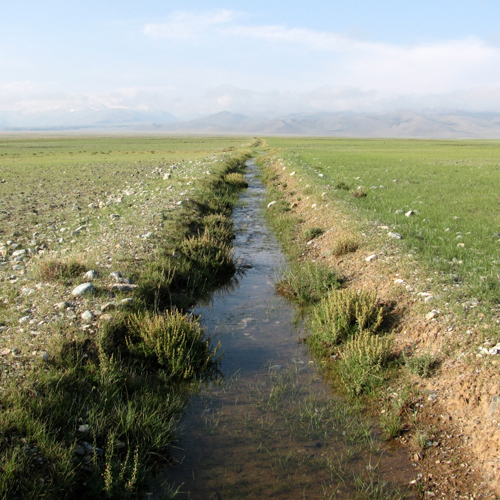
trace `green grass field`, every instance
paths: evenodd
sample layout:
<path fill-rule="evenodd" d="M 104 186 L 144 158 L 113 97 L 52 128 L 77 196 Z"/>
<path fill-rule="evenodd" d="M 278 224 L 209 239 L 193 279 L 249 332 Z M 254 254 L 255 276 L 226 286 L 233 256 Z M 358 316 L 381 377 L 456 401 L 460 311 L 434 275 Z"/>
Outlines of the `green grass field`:
<path fill-rule="evenodd" d="M 379 225 L 387 225 L 391 231 L 401 234 L 403 248 L 412 256 L 439 273 L 441 281 L 450 285 L 465 282 L 457 298 L 473 297 L 490 305 L 500 303 L 500 197 L 498 193 L 500 182 L 500 141 L 389 140 L 307 139 L 267 138 L 269 147 L 282 149 L 280 154 L 288 165 L 310 183 L 329 193 L 331 197 L 344 203 L 345 207 L 359 219 Z M 368 196 L 356 198 L 352 196 L 352 191 L 359 189 Z M 414 214 L 405 216 L 410 210 Z"/>

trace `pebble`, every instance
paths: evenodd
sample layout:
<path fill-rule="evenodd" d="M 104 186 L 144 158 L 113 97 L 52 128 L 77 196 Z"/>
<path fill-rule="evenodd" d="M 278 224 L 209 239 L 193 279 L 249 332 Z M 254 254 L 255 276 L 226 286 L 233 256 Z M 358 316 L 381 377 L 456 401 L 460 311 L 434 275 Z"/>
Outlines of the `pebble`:
<path fill-rule="evenodd" d="M 67 302 L 60 302 L 56 304 L 56 307 L 61 310 L 71 306 L 71 304 Z"/>
<path fill-rule="evenodd" d="M 84 278 L 89 279 L 94 279 L 98 278 L 99 275 L 97 271 L 93 270 L 89 270 L 84 274 Z"/>
<path fill-rule="evenodd" d="M 86 294 L 94 294 L 95 292 L 95 288 L 92 283 L 83 283 L 75 288 L 72 292 L 72 295 L 76 296 L 80 296 Z"/>
<path fill-rule="evenodd" d="M 117 303 L 115 302 L 108 302 L 104 304 L 100 308 L 102 312 L 106 312 L 107 311 L 116 309 L 117 305 Z"/>
<path fill-rule="evenodd" d="M 122 276 L 122 274 L 120 272 L 116 271 L 111 273 L 110 273 L 109 277 L 114 278 L 117 283 Z"/>
<path fill-rule="evenodd" d="M 405 212 L 402 210 L 396 210 L 395 213 L 398 214 L 402 214 Z"/>
<path fill-rule="evenodd" d="M 40 356 L 43 361 L 48 361 L 50 360 L 50 356 L 48 352 L 44 351 L 40 353 Z"/>
<path fill-rule="evenodd" d="M 378 257 L 377 256 L 376 254 L 375 254 L 373 254 L 371 255 L 365 259 L 366 262 L 370 262 Z"/>
<path fill-rule="evenodd" d="M 406 217 L 410 217 L 410 216 L 414 215 L 414 211 L 412 210 L 410 210 L 406 213 L 405 214 Z"/>
<path fill-rule="evenodd" d="M 11 353 L 11 349 L 7 348 L 5 348 L 0 351 L 0 356 L 5 356 Z"/>
<path fill-rule="evenodd" d="M 402 239 L 402 235 L 398 233 L 394 232 L 390 232 L 389 231 L 388 236 L 394 239 Z"/>
<path fill-rule="evenodd" d="M 123 306 L 130 306 L 134 303 L 134 299 L 132 298 L 126 298 L 122 300 L 121 300 L 120 304 Z"/>
<path fill-rule="evenodd" d="M 426 320 L 430 320 L 433 319 L 438 316 L 438 311 L 436 310 L 431 310 L 426 316 Z"/>
<path fill-rule="evenodd" d="M 89 322 L 93 319 L 94 315 L 93 314 L 90 310 L 86 310 L 81 314 L 81 318 L 85 321 Z"/>
<path fill-rule="evenodd" d="M 81 432 L 88 432 L 90 428 L 91 427 L 87 424 L 83 424 L 78 427 L 78 431 Z M 85 447 L 86 449 L 88 448 L 84 445 L 89 443 L 82 443 Z M 90 450 L 93 448 L 89 445 L 90 446 Z"/>
<path fill-rule="evenodd" d="M 23 324 L 21 323 L 26 323 L 30 320 L 30 316 L 28 315 L 29 316 L 24 316 L 19 319 L 18 322 L 18 323 Z"/>
<path fill-rule="evenodd" d="M 109 321 L 113 318 L 112 317 L 111 315 L 106 313 L 107 314 L 102 314 L 99 319 L 102 321 Z"/>
<path fill-rule="evenodd" d="M 23 250 L 17 250 L 13 252 L 12 257 L 17 257 L 26 255 L 28 253 L 26 249 L 21 249 Z"/>

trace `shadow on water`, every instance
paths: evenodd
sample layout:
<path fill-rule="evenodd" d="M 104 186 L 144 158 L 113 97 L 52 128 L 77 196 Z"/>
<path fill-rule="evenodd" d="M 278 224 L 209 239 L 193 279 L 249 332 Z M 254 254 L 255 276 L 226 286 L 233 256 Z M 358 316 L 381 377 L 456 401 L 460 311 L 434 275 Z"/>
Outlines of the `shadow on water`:
<path fill-rule="evenodd" d="M 234 244 L 237 256 L 246 269 L 227 289 L 217 292 L 208 303 L 195 309 L 208 333 L 220 340 L 225 353 L 222 363 L 224 381 L 209 388 L 194 400 L 183 421 L 184 431 L 176 452 L 177 465 L 166 472 L 167 480 L 179 489 L 178 498 L 204 500 L 269 499 L 382 499 L 417 498 L 406 486 L 413 478 L 413 469 L 404 451 L 396 447 L 390 447 L 379 439 L 372 424 L 331 394 L 319 375 L 304 346 L 296 342 L 300 332 L 294 328 L 294 311 L 290 304 L 275 293 L 274 284 L 277 272 L 284 264 L 283 256 L 260 211 L 265 189 L 258 179 L 254 162 L 249 160 L 248 187 L 234 213 L 237 232 Z"/>

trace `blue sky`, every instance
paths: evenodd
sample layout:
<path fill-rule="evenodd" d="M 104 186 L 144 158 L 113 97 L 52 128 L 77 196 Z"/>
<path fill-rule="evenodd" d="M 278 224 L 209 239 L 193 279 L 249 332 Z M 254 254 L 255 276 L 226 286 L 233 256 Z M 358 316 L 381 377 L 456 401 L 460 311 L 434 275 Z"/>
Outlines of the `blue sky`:
<path fill-rule="evenodd" d="M 433 110 L 500 111 L 500 1 L 344 1 L 210 1 L 102 0 L 98 1 L 21 0 L 4 2 L 0 9 L 0 112 L 33 113 L 103 107 L 164 110 L 183 118 L 227 110 L 254 115 L 267 115 L 306 111 L 358 111 L 379 112 L 400 109 Z"/>

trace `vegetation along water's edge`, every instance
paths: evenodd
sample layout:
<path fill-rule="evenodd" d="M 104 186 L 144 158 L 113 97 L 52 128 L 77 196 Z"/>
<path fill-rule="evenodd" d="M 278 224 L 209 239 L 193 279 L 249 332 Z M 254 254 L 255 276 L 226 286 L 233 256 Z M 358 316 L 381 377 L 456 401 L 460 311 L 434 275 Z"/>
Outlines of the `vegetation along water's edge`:
<path fill-rule="evenodd" d="M 496 498 L 499 465 L 498 394 L 497 362 L 495 358 L 499 301 L 496 271 L 495 222 L 488 211 L 489 189 L 481 189 L 480 184 L 495 185 L 498 143 L 415 141 L 380 141 L 313 139 L 304 140 L 267 138 L 268 156 L 259 159 L 268 188 L 266 213 L 290 260 L 290 268 L 277 284 L 278 291 L 303 305 L 308 334 L 307 342 L 337 389 L 356 404 L 362 401 L 379 420 L 381 430 L 388 440 L 396 439 L 407 446 L 416 471 L 414 484 L 424 497 L 439 496 L 446 498 Z M 471 170 L 479 170 L 476 180 L 483 200 L 471 189 L 459 210 L 455 195 Z M 432 173 L 442 169 L 447 189 Z M 468 207 L 475 207 L 474 219 L 468 227 Z M 453 168 L 461 175 L 448 176 L 448 169 Z"/>
<path fill-rule="evenodd" d="M 65 246 L 64 238 L 55 239 L 41 232 L 68 226 L 64 220 L 38 221 L 36 234 L 29 236 L 23 220 L 2 248 L 4 270 L 18 273 L 2 278 L 2 371 L 0 401 L 0 497 L 19 500 L 35 498 L 133 498 L 151 491 L 159 498 L 172 498 L 175 493 L 155 479 L 155 471 L 169 462 L 169 448 L 175 439 L 178 422 L 190 394 L 197 391 L 201 383 L 218 377 L 221 353 L 194 318 L 185 313 L 195 301 L 231 278 L 236 269 L 231 247 L 233 235 L 231 212 L 239 191 L 245 187 L 244 164 L 249 156 L 241 146 L 225 153 L 217 143 L 217 154 L 197 162 L 201 179 L 192 181 L 185 175 L 181 184 L 189 186 L 189 196 L 182 192 L 175 203 L 164 198 L 162 211 L 146 215 L 156 221 L 157 232 L 139 236 L 136 246 L 127 239 L 107 249 L 106 261 L 95 261 L 90 251 L 79 253 L 75 249 L 47 250 L 55 245 Z M 122 187 L 146 206 L 148 198 L 156 198 L 155 207 L 162 206 L 161 194 L 176 191 L 174 178 L 189 162 L 178 163 L 131 164 L 134 174 L 154 167 L 150 187 L 140 180 L 136 187 Z M 72 232 L 72 246 L 77 247 L 78 233 L 98 233 L 109 224 L 128 218 L 133 204 L 120 207 L 121 200 L 88 209 L 93 213 L 101 209 L 105 219 L 99 215 Z M 55 298 L 60 291 L 65 300 L 42 310 L 38 297 L 46 288 Z M 33 146 L 50 153 L 41 143 Z"/>

